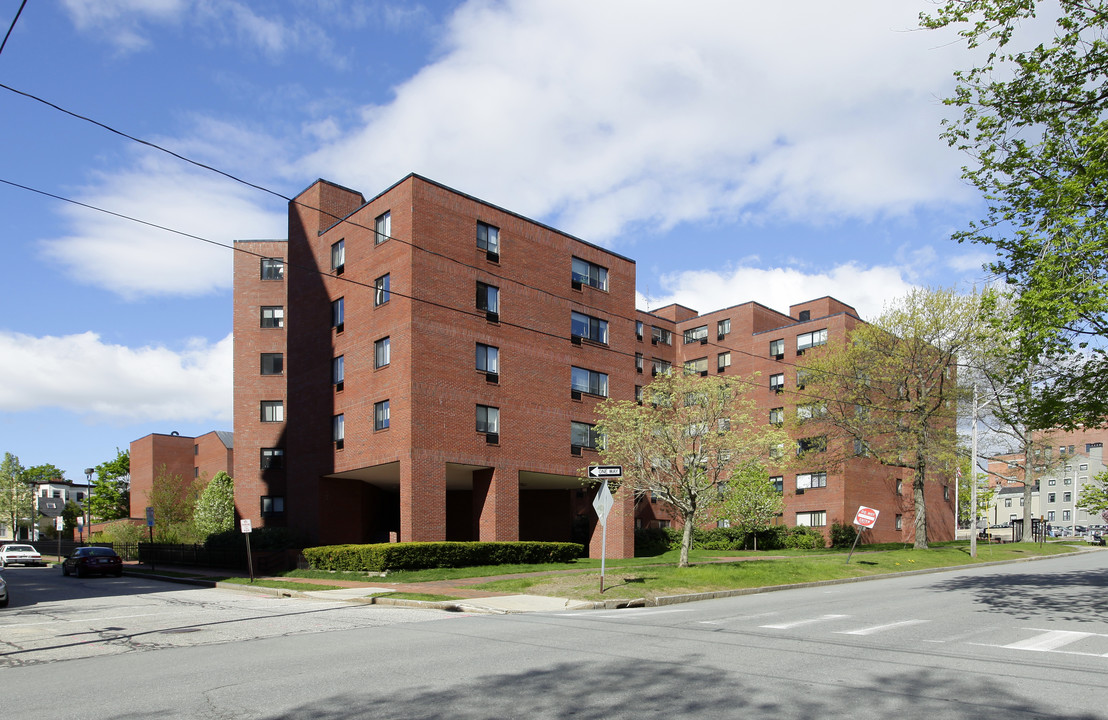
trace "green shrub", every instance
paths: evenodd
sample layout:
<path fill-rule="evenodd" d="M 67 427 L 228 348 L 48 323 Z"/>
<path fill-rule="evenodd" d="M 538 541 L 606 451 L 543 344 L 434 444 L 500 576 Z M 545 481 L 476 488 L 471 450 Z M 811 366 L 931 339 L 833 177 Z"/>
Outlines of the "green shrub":
<path fill-rule="evenodd" d="M 533 542 L 414 542 L 410 543 L 385 543 L 366 545 L 342 545 L 305 548 L 303 553 L 313 570 L 362 571 L 409 570 L 442 567 L 460 567 L 490 565 L 556 563 L 571 562 L 584 554 L 584 546 L 575 543 Z"/>
<path fill-rule="evenodd" d="M 660 555 L 672 549 L 672 542 L 666 530 L 661 528 L 635 528 L 635 557 L 650 557 Z"/>
<path fill-rule="evenodd" d="M 698 529 L 694 531 L 693 540 L 693 547 L 697 549 L 710 550 L 740 550 L 744 548 L 746 533 L 737 528 L 726 527 L 728 528 L 717 527 L 708 529 Z"/>
<path fill-rule="evenodd" d="M 821 549 L 826 547 L 826 541 L 822 533 L 816 528 L 804 526 L 799 526 L 789 529 L 785 542 L 785 547 L 791 549 Z"/>
<path fill-rule="evenodd" d="M 115 544 L 135 544 L 146 541 L 148 537 L 148 532 L 145 525 L 141 525 L 124 520 L 108 523 L 101 531 L 96 533 L 94 537 L 97 542 L 103 542 Z"/>
<path fill-rule="evenodd" d="M 836 522 L 831 526 L 831 546 L 835 548 L 848 548 L 854 545 L 855 539 L 857 534 L 853 525 Z M 863 542 L 860 538 L 858 542 Z"/>
<path fill-rule="evenodd" d="M 753 538 L 757 537 L 757 546 L 758 550 L 779 550 L 785 548 L 789 530 L 786 526 L 778 525 L 764 528 L 754 533 L 749 546 L 754 547 Z"/>

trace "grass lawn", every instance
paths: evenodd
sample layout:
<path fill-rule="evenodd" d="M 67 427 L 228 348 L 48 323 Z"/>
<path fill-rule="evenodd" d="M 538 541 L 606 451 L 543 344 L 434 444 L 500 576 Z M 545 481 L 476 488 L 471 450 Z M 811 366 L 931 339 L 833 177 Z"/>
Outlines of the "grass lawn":
<path fill-rule="evenodd" d="M 719 591 L 851 578 L 1072 552 L 1073 548 L 1063 545 L 1008 544 L 1010 545 L 979 545 L 976 559 L 970 557 L 968 543 L 949 543 L 923 550 L 904 549 L 900 544 L 894 550 L 864 550 L 855 552 L 848 564 L 846 552 L 806 552 L 795 554 L 774 553 L 777 557 L 751 558 L 751 554 L 698 552 L 693 567 L 679 569 L 672 563 L 632 567 L 607 565 L 605 576 L 605 592 L 599 592 L 600 578 L 598 571 L 494 580 L 476 587 L 486 590 L 565 597 L 588 600 L 645 598 L 649 600 L 664 596 Z M 711 558 L 741 556 L 749 558 L 738 562 L 712 562 Z"/>

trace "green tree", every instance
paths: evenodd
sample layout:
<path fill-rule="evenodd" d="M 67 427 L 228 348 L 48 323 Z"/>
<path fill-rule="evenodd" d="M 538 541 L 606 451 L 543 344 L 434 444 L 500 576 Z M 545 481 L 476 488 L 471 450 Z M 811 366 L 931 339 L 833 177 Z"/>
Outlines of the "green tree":
<path fill-rule="evenodd" d="M 1081 491 L 1078 497 L 1077 506 L 1092 514 L 1102 514 L 1108 523 L 1108 470 L 1095 476 L 1092 483 L 1087 484 Z"/>
<path fill-rule="evenodd" d="M 194 517 L 194 524 L 199 535 L 203 538 L 222 532 L 233 529 L 235 516 L 234 495 L 234 481 L 226 472 L 220 471 L 213 477 L 200 494 Z"/>
<path fill-rule="evenodd" d="M 67 501 L 62 511 L 62 517 L 64 522 L 63 533 L 72 539 L 78 526 L 78 517 L 83 517 L 83 512 L 76 502 L 71 500 Z"/>
<path fill-rule="evenodd" d="M 107 521 L 130 517 L 129 494 L 129 451 L 122 451 L 117 448 L 115 458 L 95 466 L 97 478 L 93 485 L 90 502 L 92 515 L 100 520 Z"/>
<path fill-rule="evenodd" d="M 6 452 L 0 464 L 0 516 L 6 525 L 12 529 L 13 537 L 17 536 L 22 517 L 26 516 L 33 503 L 32 491 L 25 479 L 25 471 L 18 457 Z"/>
<path fill-rule="evenodd" d="M 871 324 L 858 325 L 845 343 L 827 345 L 805 354 L 806 395 L 821 399 L 821 419 L 852 453 L 870 457 L 883 465 L 911 470 L 913 476 L 914 548 L 927 548 L 927 515 L 925 491 L 928 482 L 937 478 L 952 480 L 957 459 L 956 438 L 956 411 L 961 392 L 955 377 L 959 358 L 980 334 L 980 317 L 975 298 L 956 295 L 952 290 L 916 290 L 887 307 L 883 314 Z"/>
<path fill-rule="evenodd" d="M 1104 342 L 1108 334 L 1108 90 L 1108 45 L 1104 33 L 1108 15 L 1106 0 L 1061 0 L 1055 5 L 1029 0 L 948 0 L 935 14 L 920 16 L 924 28 L 956 27 L 969 46 L 987 51 L 980 66 L 956 73 L 957 90 L 946 103 L 962 114 L 943 122 L 947 142 L 967 153 L 971 161 L 962 176 L 981 191 L 988 206 L 983 218 L 956 234 L 955 239 L 987 245 L 998 254 L 989 268 L 1016 291 L 1014 320 L 1008 324 L 1019 356 L 1028 367 L 1045 359 L 1055 372 L 1034 387 L 1034 428 L 1098 426 L 1108 414 L 1108 358 Z M 1035 37 L 1030 18 L 1047 13 L 1054 26 L 1052 37 Z"/>
<path fill-rule="evenodd" d="M 193 519 L 197 503 L 202 486 L 199 482 L 169 472 L 166 466 L 162 464 L 155 477 L 148 497 L 155 516 L 154 537 L 157 542 L 192 542 L 197 539 L 193 524 Z"/>
<path fill-rule="evenodd" d="M 754 536 L 754 549 L 757 550 L 757 532 L 768 526 L 774 519 L 782 514 L 784 507 L 783 495 L 770 480 L 764 466 L 752 466 L 737 470 L 732 476 L 725 489 L 719 514 L 722 519 L 728 520 L 731 526 L 741 529 L 746 537 Z"/>
<path fill-rule="evenodd" d="M 610 398 L 596 407 L 600 420 L 596 429 L 603 439 L 602 459 L 623 466 L 623 486 L 638 495 L 651 493 L 668 506 L 684 526 L 678 567 L 687 567 L 694 526 L 712 518 L 721 501 L 720 485 L 737 472 L 761 466 L 772 447 L 785 443 L 788 437 L 780 430 L 764 421 L 751 394 L 758 383 L 717 376 L 705 378 L 680 371 L 661 373 L 643 391 L 644 404 Z"/>

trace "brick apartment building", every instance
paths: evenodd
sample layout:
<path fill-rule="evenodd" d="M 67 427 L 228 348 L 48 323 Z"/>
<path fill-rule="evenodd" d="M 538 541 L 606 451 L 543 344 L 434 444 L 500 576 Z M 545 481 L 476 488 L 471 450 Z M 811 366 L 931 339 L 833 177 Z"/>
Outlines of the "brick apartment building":
<path fill-rule="evenodd" d="M 441 540 L 570 540 L 586 543 L 595 556 L 601 542 L 589 493 L 581 488 L 582 468 L 597 461 L 594 406 L 606 396 L 632 400 L 658 369 L 679 365 L 700 373 L 759 373 L 767 422 L 797 405 L 797 356 L 861 323 L 852 307 L 828 297 L 793 306 L 788 316 L 752 302 L 703 315 L 676 304 L 650 313 L 636 310 L 634 261 L 418 176 L 410 175 L 369 201 L 357 192 L 319 180 L 289 203 L 289 241 L 239 241 L 235 261 L 235 476 L 237 511 L 257 524 L 296 527 L 320 543 Z M 786 498 L 785 523 L 821 526 L 851 521 L 860 503 L 883 511 L 873 540 L 903 539 L 912 524 L 898 519 L 909 512 L 911 479 L 860 458 L 831 473 L 817 465 L 777 477 Z M 630 493 L 617 493 L 607 537 L 609 556 L 631 556 L 636 509 Z M 953 504 L 932 490 L 929 505 L 933 540 L 953 535 Z M 646 499 L 637 510 L 639 523 L 665 521 Z"/>
<path fill-rule="evenodd" d="M 214 431 L 195 437 L 183 436 L 175 432 L 167 434 L 153 433 L 130 443 L 130 518 L 144 518 L 154 480 L 163 470 L 169 475 L 176 475 L 186 479 L 208 480 L 221 471 L 231 473 L 234 461 L 233 433 L 225 431 Z"/>

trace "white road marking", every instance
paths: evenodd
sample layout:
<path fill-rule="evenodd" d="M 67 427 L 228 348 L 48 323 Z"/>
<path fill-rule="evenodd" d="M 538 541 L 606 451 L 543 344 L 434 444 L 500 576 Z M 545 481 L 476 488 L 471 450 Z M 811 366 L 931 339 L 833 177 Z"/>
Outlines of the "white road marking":
<path fill-rule="evenodd" d="M 633 617 L 637 618 L 652 615 L 691 612 L 691 609 L 673 609 L 647 610 L 639 611 L 630 609 L 626 609 L 614 613 L 592 614 L 588 615 L 589 618 L 626 618 Z M 571 613 L 568 615 L 573 615 L 577 617 L 581 617 L 580 613 Z"/>
<path fill-rule="evenodd" d="M 900 627 L 903 627 L 930 622 L 926 620 L 915 619 L 892 623 L 849 631 L 838 631 L 834 634 L 843 634 L 858 635 L 862 636 L 874 634 L 887 630 Z"/>
<path fill-rule="evenodd" d="M 762 628 L 775 629 L 789 629 L 800 626 L 837 619 L 851 617 L 850 615 L 831 614 L 818 617 L 786 623 L 758 626 Z"/>
<path fill-rule="evenodd" d="M 1096 633 L 1056 630 L 1043 632 L 1035 637 L 1002 646 L 1007 649 L 1016 649 L 1042 652 L 1047 651 L 1053 651 L 1059 648 L 1085 638 L 1096 635 Z"/>

